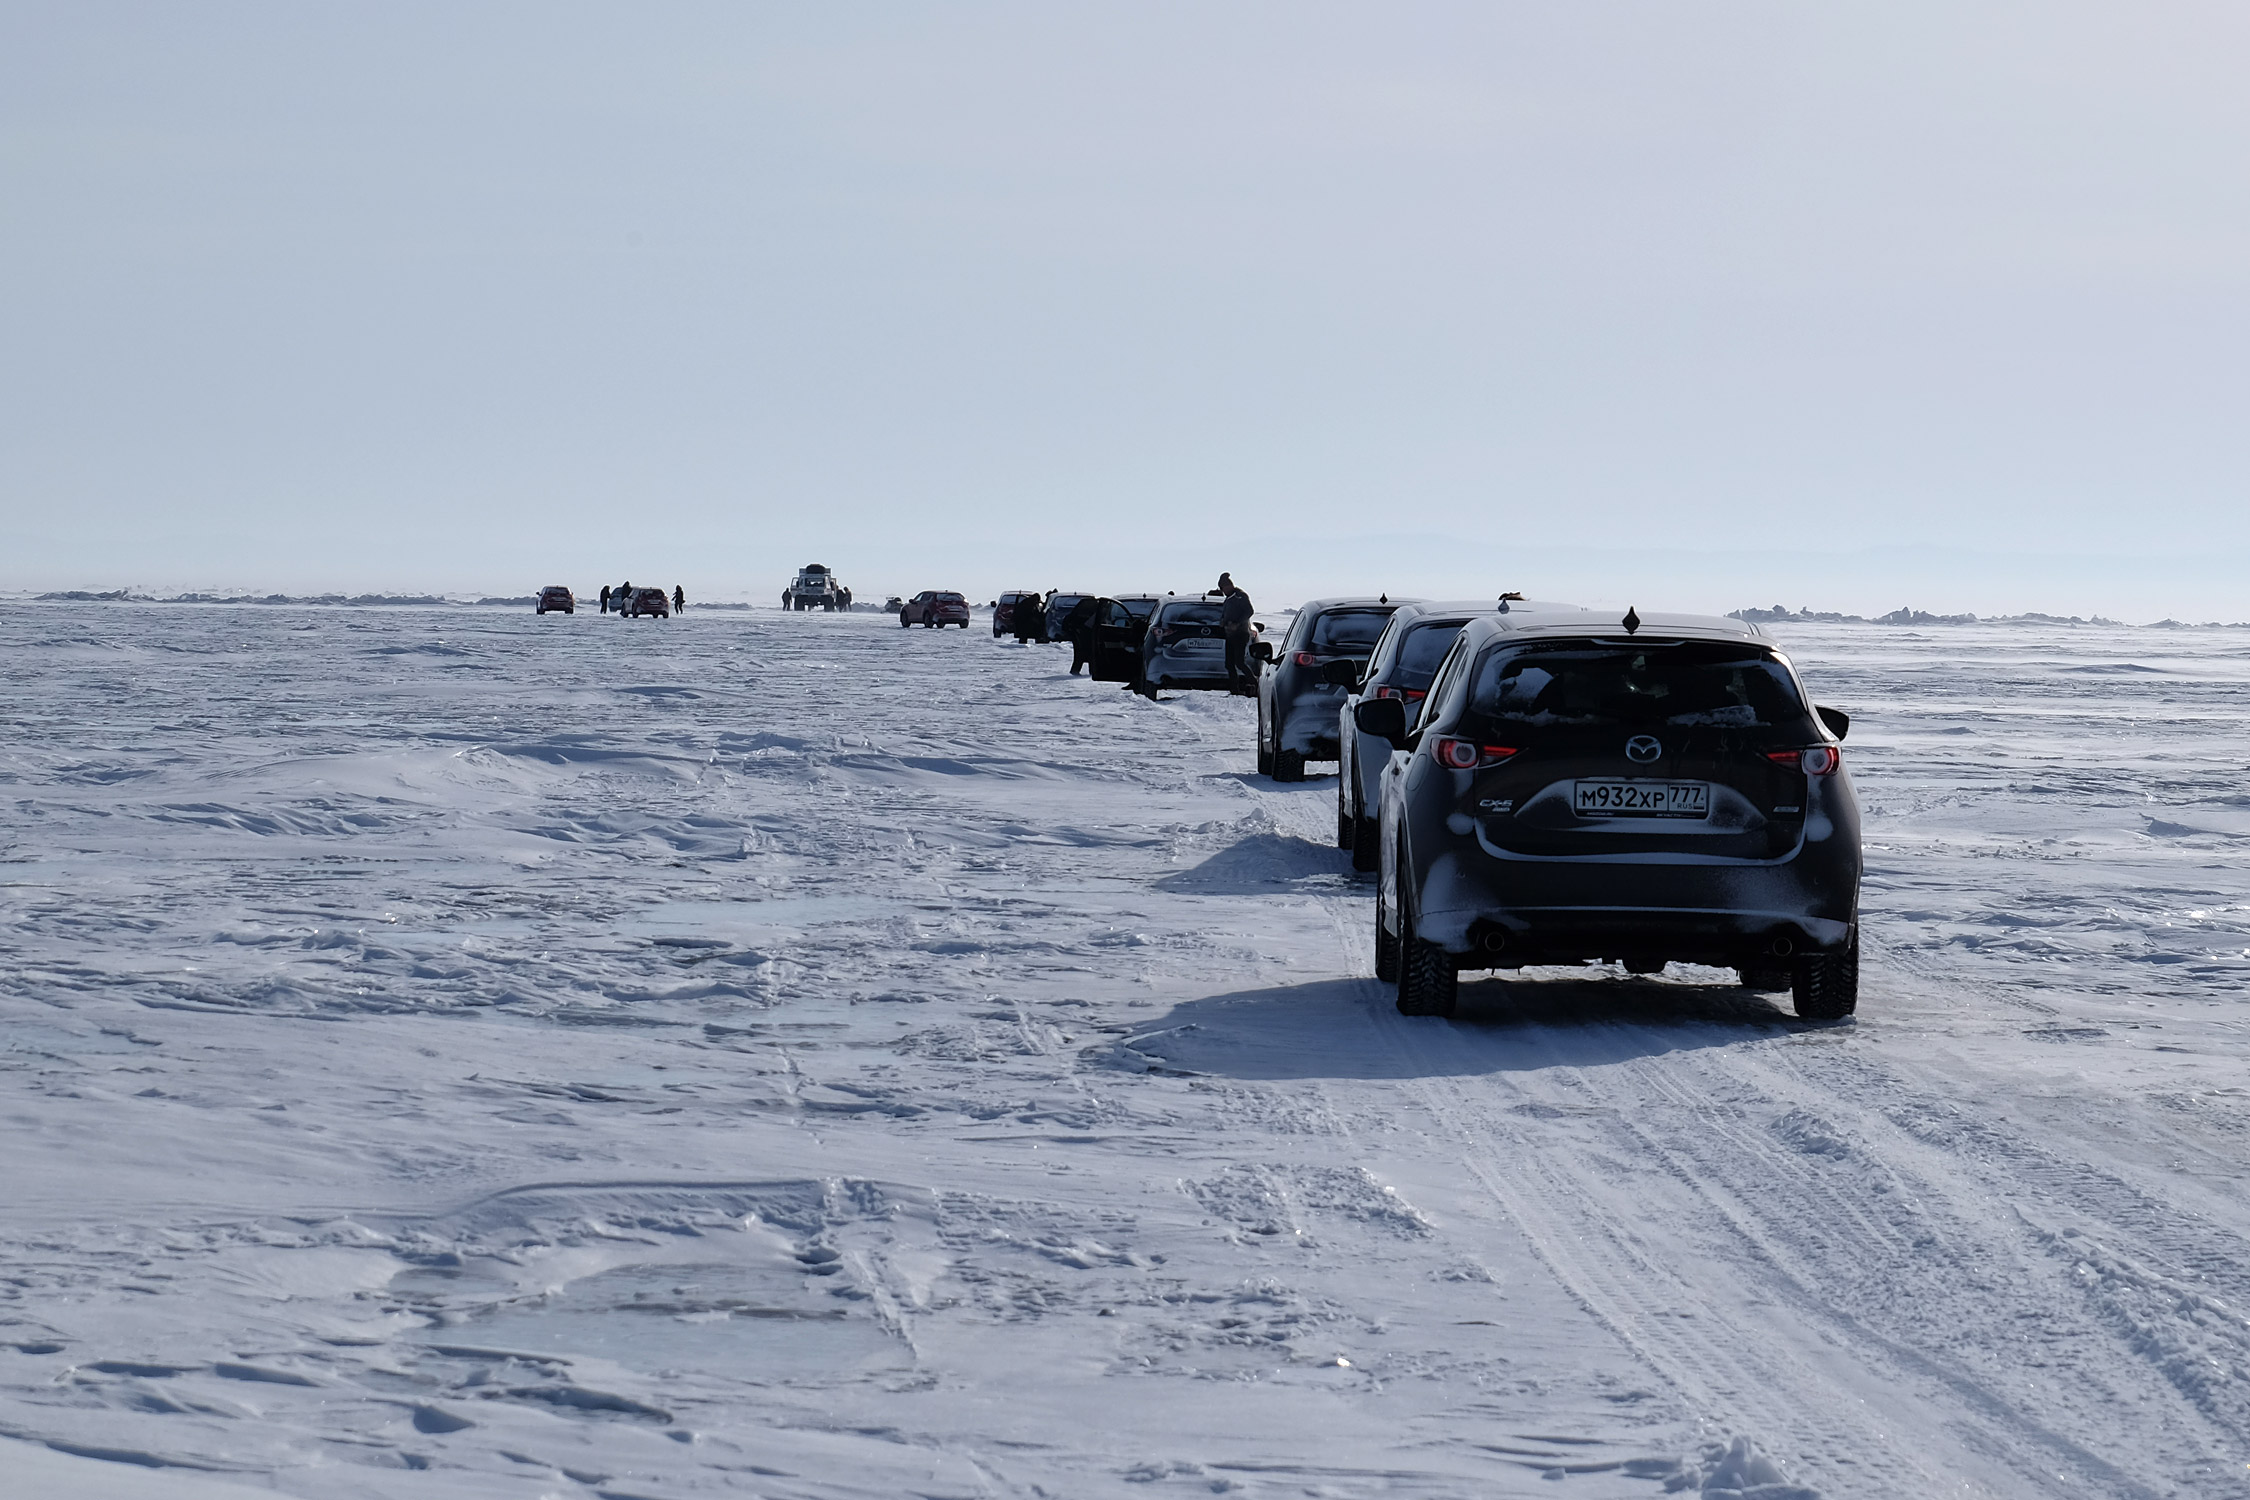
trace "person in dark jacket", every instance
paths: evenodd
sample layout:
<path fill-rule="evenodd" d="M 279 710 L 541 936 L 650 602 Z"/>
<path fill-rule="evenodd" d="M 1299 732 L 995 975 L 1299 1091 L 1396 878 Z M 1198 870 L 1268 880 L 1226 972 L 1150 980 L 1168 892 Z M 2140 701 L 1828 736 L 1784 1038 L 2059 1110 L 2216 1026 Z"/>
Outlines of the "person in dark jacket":
<path fill-rule="evenodd" d="M 1012 618 L 1016 639 L 1022 643 L 1036 643 L 1044 639 L 1043 626 L 1046 608 L 1043 596 L 1033 593 L 1020 596 L 1014 607 Z"/>
<path fill-rule="evenodd" d="M 600 593 L 600 612 L 606 615 L 610 610 L 612 592 L 611 587 L 604 585 Z"/>
<path fill-rule="evenodd" d="M 676 584 L 672 594 L 673 609 L 675 614 L 683 612 L 685 608 L 684 588 Z"/>
<path fill-rule="evenodd" d="M 1090 666 L 1094 660 L 1093 639 L 1094 624 L 1098 611 L 1099 599 L 1091 596 L 1078 601 L 1066 614 L 1063 624 L 1063 636 L 1072 646 L 1073 657 L 1070 672 L 1075 676 L 1085 667 Z"/>
<path fill-rule="evenodd" d="M 1253 632 L 1254 606 L 1247 592 L 1233 584 L 1230 575 L 1222 574 L 1220 582 L 1226 594 L 1221 613 L 1226 668 L 1231 691 L 1249 696 L 1257 691 L 1255 675 L 1250 671 L 1247 655 Z"/>

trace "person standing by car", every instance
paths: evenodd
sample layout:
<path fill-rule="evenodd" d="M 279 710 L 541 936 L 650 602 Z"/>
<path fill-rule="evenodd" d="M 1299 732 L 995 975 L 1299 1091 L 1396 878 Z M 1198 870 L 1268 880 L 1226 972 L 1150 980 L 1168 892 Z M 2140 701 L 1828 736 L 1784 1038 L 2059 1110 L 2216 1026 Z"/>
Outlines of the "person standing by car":
<path fill-rule="evenodd" d="M 1093 661 L 1092 636 L 1099 600 L 1089 595 L 1071 607 L 1064 619 L 1063 636 L 1071 644 L 1073 656 L 1070 672 L 1074 677 Z"/>
<path fill-rule="evenodd" d="M 610 587 L 605 585 L 601 588 L 600 599 L 600 612 L 606 615 L 610 610 L 612 591 Z"/>
<path fill-rule="evenodd" d="M 672 594 L 673 607 L 675 614 L 683 612 L 685 608 L 684 588 L 676 584 Z"/>
<path fill-rule="evenodd" d="M 1042 629 L 1046 608 L 1044 596 L 1031 592 L 1018 599 L 1011 614 L 1015 636 L 1019 643 L 1028 644 L 1042 640 Z"/>
<path fill-rule="evenodd" d="M 1248 649 L 1252 638 L 1254 606 L 1248 593 L 1232 583 L 1231 574 L 1221 574 L 1220 584 L 1225 597 L 1221 613 L 1221 623 L 1225 648 L 1225 665 L 1231 692 L 1247 695 L 1256 693 L 1256 680 L 1248 666 Z"/>

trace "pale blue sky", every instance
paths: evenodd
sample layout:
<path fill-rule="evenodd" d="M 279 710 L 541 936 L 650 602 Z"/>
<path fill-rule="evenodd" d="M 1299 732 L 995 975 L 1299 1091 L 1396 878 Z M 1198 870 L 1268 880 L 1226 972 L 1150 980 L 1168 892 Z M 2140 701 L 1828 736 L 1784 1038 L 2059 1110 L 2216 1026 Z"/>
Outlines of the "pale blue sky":
<path fill-rule="evenodd" d="M 0 35 L 0 585 L 521 590 L 645 573 L 706 597 L 768 598 L 803 560 L 830 561 L 868 594 L 921 587 L 1196 587 L 1225 565 L 1270 600 L 1362 586 L 1725 608 L 1747 603 L 2249 617 L 2250 11 L 2237 4 L 1021 4 L 11 4 Z"/>

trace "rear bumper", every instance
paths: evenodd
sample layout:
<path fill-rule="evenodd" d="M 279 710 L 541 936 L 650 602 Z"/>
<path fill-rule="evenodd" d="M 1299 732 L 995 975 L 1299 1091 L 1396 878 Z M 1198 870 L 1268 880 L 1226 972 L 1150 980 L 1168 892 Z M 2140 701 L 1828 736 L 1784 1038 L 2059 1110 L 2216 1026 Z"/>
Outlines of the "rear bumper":
<path fill-rule="evenodd" d="M 1604 959 L 1678 961 L 1729 967 L 1772 966 L 1804 953 L 1841 950 L 1851 942 L 1857 922 L 1858 863 L 1815 845 L 1781 864 L 1650 864 L 1545 862 L 1532 866 L 1447 854 L 1435 861 L 1425 878 L 1416 917 L 1417 935 L 1454 953 L 1470 966 L 1501 967 Z"/>
<path fill-rule="evenodd" d="M 1343 688 L 1311 683 L 1289 695 L 1287 705 L 1279 714 L 1279 728 L 1275 738 L 1276 749 L 1296 752 L 1308 760 L 1329 761 L 1339 759 L 1340 714 L 1346 695 Z"/>
<path fill-rule="evenodd" d="M 1166 649 L 1147 652 L 1143 659 L 1143 679 L 1154 686 L 1196 687 L 1226 687 L 1230 685 L 1223 650 L 1216 649 L 1184 651 Z"/>

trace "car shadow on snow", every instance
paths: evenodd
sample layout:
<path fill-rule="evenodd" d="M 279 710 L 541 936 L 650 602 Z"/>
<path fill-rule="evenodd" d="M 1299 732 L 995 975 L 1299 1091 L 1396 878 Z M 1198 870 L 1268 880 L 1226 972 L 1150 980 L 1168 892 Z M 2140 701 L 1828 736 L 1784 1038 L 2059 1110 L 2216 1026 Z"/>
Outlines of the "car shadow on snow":
<path fill-rule="evenodd" d="M 1390 987 L 1365 979 L 1336 979 L 1217 995 L 1189 1001 L 1100 1049 L 1108 1065 L 1135 1071 L 1259 1080 L 1320 1078 L 1367 1079 L 1489 1075 L 1564 1066 L 1594 1066 L 1671 1053 L 1769 1040 L 1811 1028 L 1776 1005 L 1775 998 L 1734 986 L 1652 982 L 1592 970 L 1584 977 L 1524 980 L 1464 976 L 1454 1019 L 1396 1017 Z"/>
<path fill-rule="evenodd" d="M 1332 846 L 1284 834 L 1260 833 L 1244 837 L 1191 868 L 1170 873 L 1152 882 L 1157 889 L 1175 893 L 1245 895 L 1301 889 L 1330 890 L 1353 883 L 1349 854 Z"/>
<path fill-rule="evenodd" d="M 1305 795 L 1324 792 L 1333 797 L 1338 772 L 1319 773 L 1308 771 L 1302 781 L 1287 783 L 1277 782 L 1263 773 L 1245 772 L 1217 772 L 1215 780 L 1233 780 L 1264 793 L 1280 795 Z"/>

